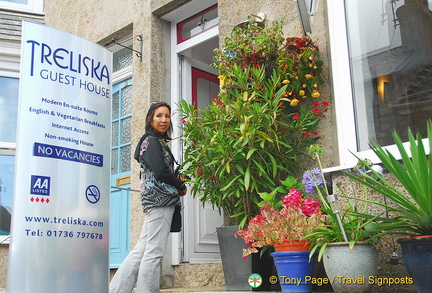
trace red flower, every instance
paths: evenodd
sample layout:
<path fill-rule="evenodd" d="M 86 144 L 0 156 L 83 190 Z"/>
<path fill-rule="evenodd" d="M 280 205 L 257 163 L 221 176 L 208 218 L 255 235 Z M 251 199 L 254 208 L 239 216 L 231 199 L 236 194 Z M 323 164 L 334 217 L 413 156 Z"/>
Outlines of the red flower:
<path fill-rule="evenodd" d="M 315 107 L 318 107 L 319 103 L 318 101 L 314 101 L 313 103 Z"/>
<path fill-rule="evenodd" d="M 320 112 L 318 108 L 314 108 L 314 113 L 317 114 Z"/>
<path fill-rule="evenodd" d="M 317 131 L 313 131 L 312 134 L 314 135 L 318 135 L 318 132 Z"/>
<path fill-rule="evenodd" d="M 308 132 L 304 132 L 304 136 L 309 137 L 310 135 L 310 133 Z"/>
<path fill-rule="evenodd" d="M 329 102 L 325 101 L 323 102 L 323 106 L 328 106 L 331 104 Z"/>
<path fill-rule="evenodd" d="M 309 217 L 316 213 L 318 213 L 320 209 L 320 204 L 319 202 L 309 198 L 308 198 L 304 200 L 302 208 L 302 212 L 307 216 Z"/>
<path fill-rule="evenodd" d="M 291 117 L 294 119 L 300 119 L 300 116 L 297 114 L 295 114 Z"/>
<path fill-rule="evenodd" d="M 286 196 L 281 198 L 281 199 L 283 203 L 283 208 L 301 207 L 301 203 L 302 193 L 295 188 L 292 188 L 289 190 L 289 194 Z"/>

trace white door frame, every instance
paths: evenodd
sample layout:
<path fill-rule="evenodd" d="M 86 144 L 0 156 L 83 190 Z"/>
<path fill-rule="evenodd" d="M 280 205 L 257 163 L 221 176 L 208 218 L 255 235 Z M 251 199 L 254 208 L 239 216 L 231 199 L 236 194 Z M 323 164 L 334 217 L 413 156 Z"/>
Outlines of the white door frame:
<path fill-rule="evenodd" d="M 179 126 L 181 125 L 180 115 L 175 111 L 177 104 L 185 97 L 187 88 L 186 84 L 181 80 L 182 68 L 185 64 L 181 54 L 185 52 L 190 48 L 218 36 L 219 32 L 218 25 L 191 38 L 177 45 L 177 23 L 217 3 L 213 0 L 201 1 L 191 1 L 196 3 L 194 10 L 175 12 L 162 18 L 171 22 L 171 100 L 171 105 L 173 109 L 173 117 L 172 122 L 174 127 L 173 132 L 173 137 L 178 137 L 181 135 Z M 191 227 L 184 227 L 181 233 L 173 233 L 171 238 L 172 252 L 172 256 L 171 261 L 172 265 L 177 265 L 184 261 L 189 261 L 189 255 L 187 249 L 183 251 L 182 246 L 182 236 L 185 241 L 184 245 L 188 247 L 194 244 L 188 242 Z M 173 139 L 171 146 L 174 156 L 180 161 L 182 161 L 183 151 L 183 142 L 178 139 Z M 183 199 L 183 205 L 190 208 L 194 205 L 190 202 L 194 200 L 189 192 Z M 206 263 L 213 262 L 219 262 L 221 258 L 213 259 L 206 258 L 201 261 Z M 200 262 L 195 259 L 195 263 Z"/>

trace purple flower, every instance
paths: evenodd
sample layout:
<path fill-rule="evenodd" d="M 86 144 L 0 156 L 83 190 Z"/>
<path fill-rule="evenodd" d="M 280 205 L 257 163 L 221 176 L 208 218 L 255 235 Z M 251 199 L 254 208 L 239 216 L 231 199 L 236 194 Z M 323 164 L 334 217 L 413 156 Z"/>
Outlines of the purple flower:
<path fill-rule="evenodd" d="M 316 187 L 323 187 L 324 183 L 321 172 L 318 168 L 315 168 L 311 170 L 304 173 L 302 181 L 303 182 L 306 193 L 310 194 L 312 193 L 316 193 L 317 191 Z"/>

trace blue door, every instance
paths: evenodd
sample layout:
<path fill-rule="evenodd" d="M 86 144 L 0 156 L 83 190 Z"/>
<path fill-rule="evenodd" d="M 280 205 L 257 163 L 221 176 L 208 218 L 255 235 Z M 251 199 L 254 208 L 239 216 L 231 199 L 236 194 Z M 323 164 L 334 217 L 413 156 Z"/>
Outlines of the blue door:
<path fill-rule="evenodd" d="M 132 91 L 132 79 L 129 79 L 113 85 L 112 106 L 112 130 L 111 153 L 111 185 L 110 208 L 110 268 L 118 268 L 129 252 L 129 235 L 130 213 L 130 200 L 131 140 L 131 119 Z"/>

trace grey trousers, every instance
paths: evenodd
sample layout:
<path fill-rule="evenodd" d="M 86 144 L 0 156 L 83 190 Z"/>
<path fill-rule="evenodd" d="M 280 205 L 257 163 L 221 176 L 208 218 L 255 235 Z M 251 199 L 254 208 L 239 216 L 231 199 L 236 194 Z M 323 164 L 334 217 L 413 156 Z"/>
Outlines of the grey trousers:
<path fill-rule="evenodd" d="M 145 219 L 140 237 L 136 245 L 126 258 L 117 271 L 110 283 L 109 293 L 131 293 L 135 285 L 137 285 L 137 293 L 152 293 L 159 292 L 160 286 L 160 266 L 161 260 L 165 251 L 168 238 L 170 231 L 171 223 L 174 210 L 174 206 L 168 207 L 159 207 L 151 208 L 146 211 Z"/>

